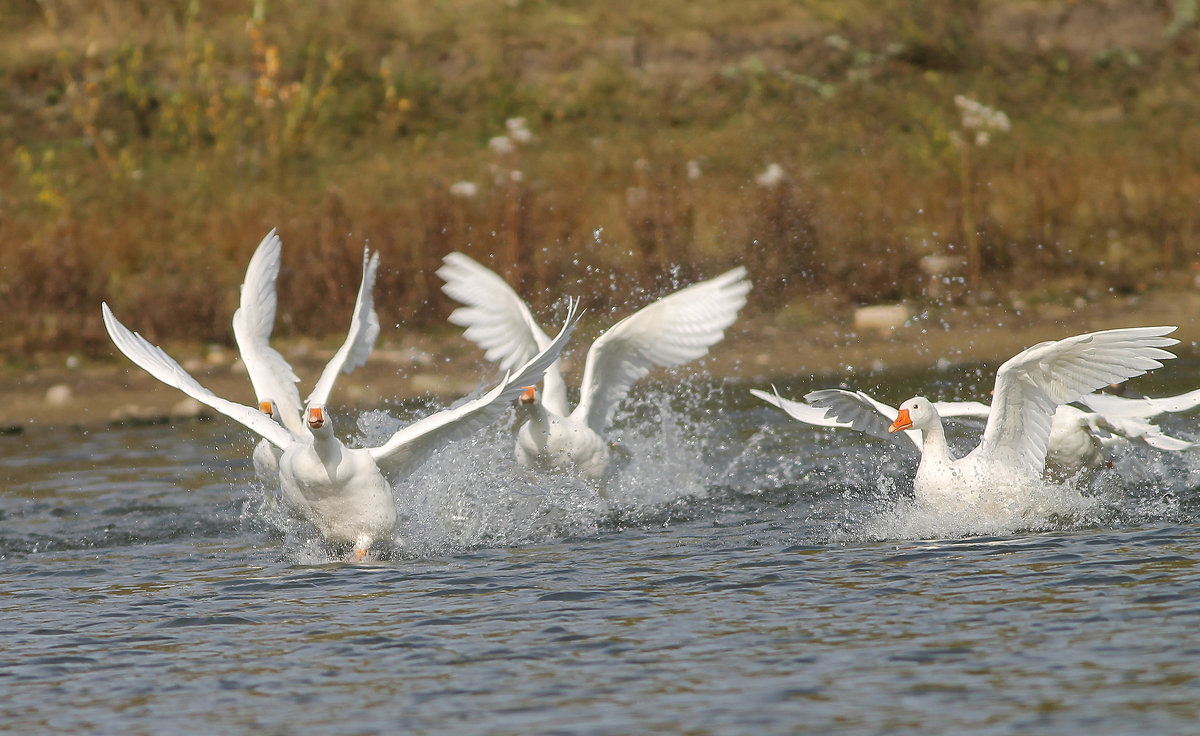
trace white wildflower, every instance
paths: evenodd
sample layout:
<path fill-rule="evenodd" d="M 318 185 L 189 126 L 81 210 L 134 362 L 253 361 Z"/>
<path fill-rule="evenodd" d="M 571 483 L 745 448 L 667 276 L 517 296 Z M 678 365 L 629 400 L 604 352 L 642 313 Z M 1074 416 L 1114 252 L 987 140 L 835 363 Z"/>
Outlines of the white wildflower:
<path fill-rule="evenodd" d="M 700 163 L 695 160 L 689 160 L 686 164 L 686 175 L 688 180 L 695 181 L 699 179 L 702 173 Z"/>
<path fill-rule="evenodd" d="M 1011 123 L 1006 113 L 986 106 L 963 95 L 956 95 L 954 100 L 961 112 L 961 124 L 964 129 L 971 130 L 980 130 L 994 132 L 1008 132 L 1011 128 Z"/>
<path fill-rule="evenodd" d="M 527 126 L 526 118 L 522 117 L 511 118 L 506 121 L 506 128 L 508 132 L 508 137 L 514 142 L 523 144 L 531 142 L 533 137 Z"/>
<path fill-rule="evenodd" d="M 786 175 L 784 171 L 780 165 L 776 163 L 771 163 L 763 172 L 756 176 L 756 181 L 759 186 L 766 188 L 773 188 L 779 185 L 785 179 Z"/>
<path fill-rule="evenodd" d="M 844 51 L 850 48 L 850 43 L 843 37 L 837 34 L 830 34 L 824 39 L 827 46 L 840 51 Z"/>
<path fill-rule="evenodd" d="M 449 190 L 451 195 L 459 198 L 468 199 L 474 198 L 478 193 L 478 186 L 473 182 L 464 180 L 457 182 L 451 186 Z"/>
<path fill-rule="evenodd" d="M 507 155 L 511 154 L 516 150 L 512 140 L 507 136 L 497 136 L 489 139 L 488 146 L 498 155 Z"/>

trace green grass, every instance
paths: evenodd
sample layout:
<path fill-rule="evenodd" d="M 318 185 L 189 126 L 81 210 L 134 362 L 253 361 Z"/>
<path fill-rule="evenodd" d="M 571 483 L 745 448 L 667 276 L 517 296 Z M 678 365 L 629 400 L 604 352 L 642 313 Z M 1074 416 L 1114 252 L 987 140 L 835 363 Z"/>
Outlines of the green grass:
<path fill-rule="evenodd" d="M 757 282 L 751 308 L 770 311 L 817 291 L 833 306 L 924 296 L 923 256 L 961 253 L 964 244 L 957 93 L 1007 112 L 1013 128 L 970 154 L 976 227 L 983 255 L 982 289 L 1001 295 L 1051 284 L 1093 289 L 1136 289 L 1183 284 L 1197 255 L 1200 137 L 1192 134 L 1200 107 L 1200 35 L 1182 2 L 1179 18 L 1146 4 L 924 0 L 634 2 L 458 1 L 269 3 L 233 2 L 0 1 L 0 308 L 5 314 L 0 354 L 57 348 L 106 353 L 98 306 L 103 299 L 148 337 L 228 342 L 242 269 L 266 230 L 278 226 L 285 246 L 279 334 L 339 333 L 352 302 L 364 244 L 384 253 L 377 298 L 386 323 L 432 324 L 447 313 L 433 271 L 446 251 L 463 250 L 492 263 L 543 307 L 570 286 L 605 310 L 636 288 L 655 291 L 744 261 Z M 535 139 L 503 157 L 487 146 L 511 117 L 525 117 Z M 770 162 L 783 166 L 788 179 L 772 190 L 754 182 Z M 478 184 L 478 197 L 455 198 L 449 188 L 462 179 Z"/>

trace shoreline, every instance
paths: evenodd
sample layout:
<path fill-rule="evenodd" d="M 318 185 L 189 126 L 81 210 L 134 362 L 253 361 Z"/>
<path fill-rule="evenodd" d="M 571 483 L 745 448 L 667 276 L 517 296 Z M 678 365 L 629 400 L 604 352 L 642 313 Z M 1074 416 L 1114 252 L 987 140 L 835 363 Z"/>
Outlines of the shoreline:
<path fill-rule="evenodd" d="M 909 309 L 913 316 L 900 328 L 856 331 L 847 319 L 831 318 L 816 324 L 789 324 L 789 309 L 742 318 L 699 365 L 686 371 L 745 382 L 816 380 L 971 363 L 999 363 L 1034 343 L 1102 329 L 1165 324 L 1178 325 L 1176 353 L 1183 358 L 1195 353 L 1200 330 L 1190 318 L 1200 312 L 1200 294 L 1189 291 L 1162 291 L 1130 296 L 1106 296 L 1083 305 L 1039 305 L 1019 310 L 1003 305 Z M 111 361 L 77 361 L 65 354 L 45 357 L 37 366 L 0 368 L 0 435 L 9 436 L 60 428 L 90 429 L 116 425 L 164 423 L 217 415 L 175 389 L 160 383 L 114 350 Z M 494 367 L 457 331 L 384 334 L 366 365 L 338 380 L 337 403 L 355 407 L 378 406 L 429 395 L 451 400 L 498 378 Z M 220 396 L 253 405 L 255 398 L 233 348 L 171 345 L 167 349 L 204 385 Z M 338 344 L 334 337 L 327 348 L 313 340 L 280 341 L 278 346 L 301 378 L 301 396 L 313 383 Z M 602 325 L 582 324 L 568 350 L 568 381 L 582 369 L 583 349 L 600 332 Z"/>

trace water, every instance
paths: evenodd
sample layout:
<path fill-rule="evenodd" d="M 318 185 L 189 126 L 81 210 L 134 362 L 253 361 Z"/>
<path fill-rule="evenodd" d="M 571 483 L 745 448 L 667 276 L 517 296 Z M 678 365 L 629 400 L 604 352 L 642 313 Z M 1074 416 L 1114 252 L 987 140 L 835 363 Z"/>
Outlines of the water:
<path fill-rule="evenodd" d="M 1200 457 L 1139 449 L 1120 459 L 1115 472 L 1066 489 L 1073 502 L 1040 518 L 996 520 L 931 518 L 906 500 L 915 458 L 874 439 L 804 427 L 745 395 L 746 385 L 691 384 L 682 397 L 643 387 L 618 420 L 621 472 L 603 492 L 568 479 L 521 474 L 508 461 L 512 427 L 502 426 L 442 453 L 397 490 L 403 535 L 383 559 L 353 566 L 332 558 L 304 526 L 270 513 L 248 460 L 253 442 L 229 422 L 0 437 L 0 730 L 14 733 L 595 734 L 666 733 L 707 734 L 1191 734 L 1200 718 Z M 407 405 L 340 421 L 345 436 L 375 437 L 422 407 Z M 1178 415 L 1164 422 L 1173 433 L 1194 439 L 1193 418 Z M 794 397 L 807 385 L 780 388 Z"/>

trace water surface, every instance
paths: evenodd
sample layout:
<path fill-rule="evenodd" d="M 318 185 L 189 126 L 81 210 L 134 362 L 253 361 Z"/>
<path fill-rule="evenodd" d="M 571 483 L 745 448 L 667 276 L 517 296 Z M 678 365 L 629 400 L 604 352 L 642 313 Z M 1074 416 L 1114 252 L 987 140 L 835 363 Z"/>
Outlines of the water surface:
<path fill-rule="evenodd" d="M 618 417 L 619 471 L 606 487 L 520 472 L 509 461 L 513 428 L 503 425 L 441 453 L 397 489 L 401 536 L 379 561 L 351 565 L 330 554 L 305 526 L 269 511 L 249 463 L 252 440 L 229 421 L 0 437 L 0 726 L 12 733 L 312 733 L 833 734 L 1194 733 L 1200 716 L 1200 457 L 1135 448 L 1120 458 L 1114 471 L 1070 486 L 1068 496 L 1086 501 L 1031 520 L 946 519 L 924 514 L 908 500 L 915 456 L 872 438 L 804 427 L 746 395 L 746 386 L 697 382 L 681 396 L 652 386 L 641 389 Z M 409 404 L 339 418 L 343 437 L 370 440 L 423 409 Z M 1194 416 L 1165 420 L 1176 435 L 1195 439 Z M 797 397 L 811 386 L 798 384 L 780 389 Z M 978 426 L 955 434 L 964 446 Z"/>

